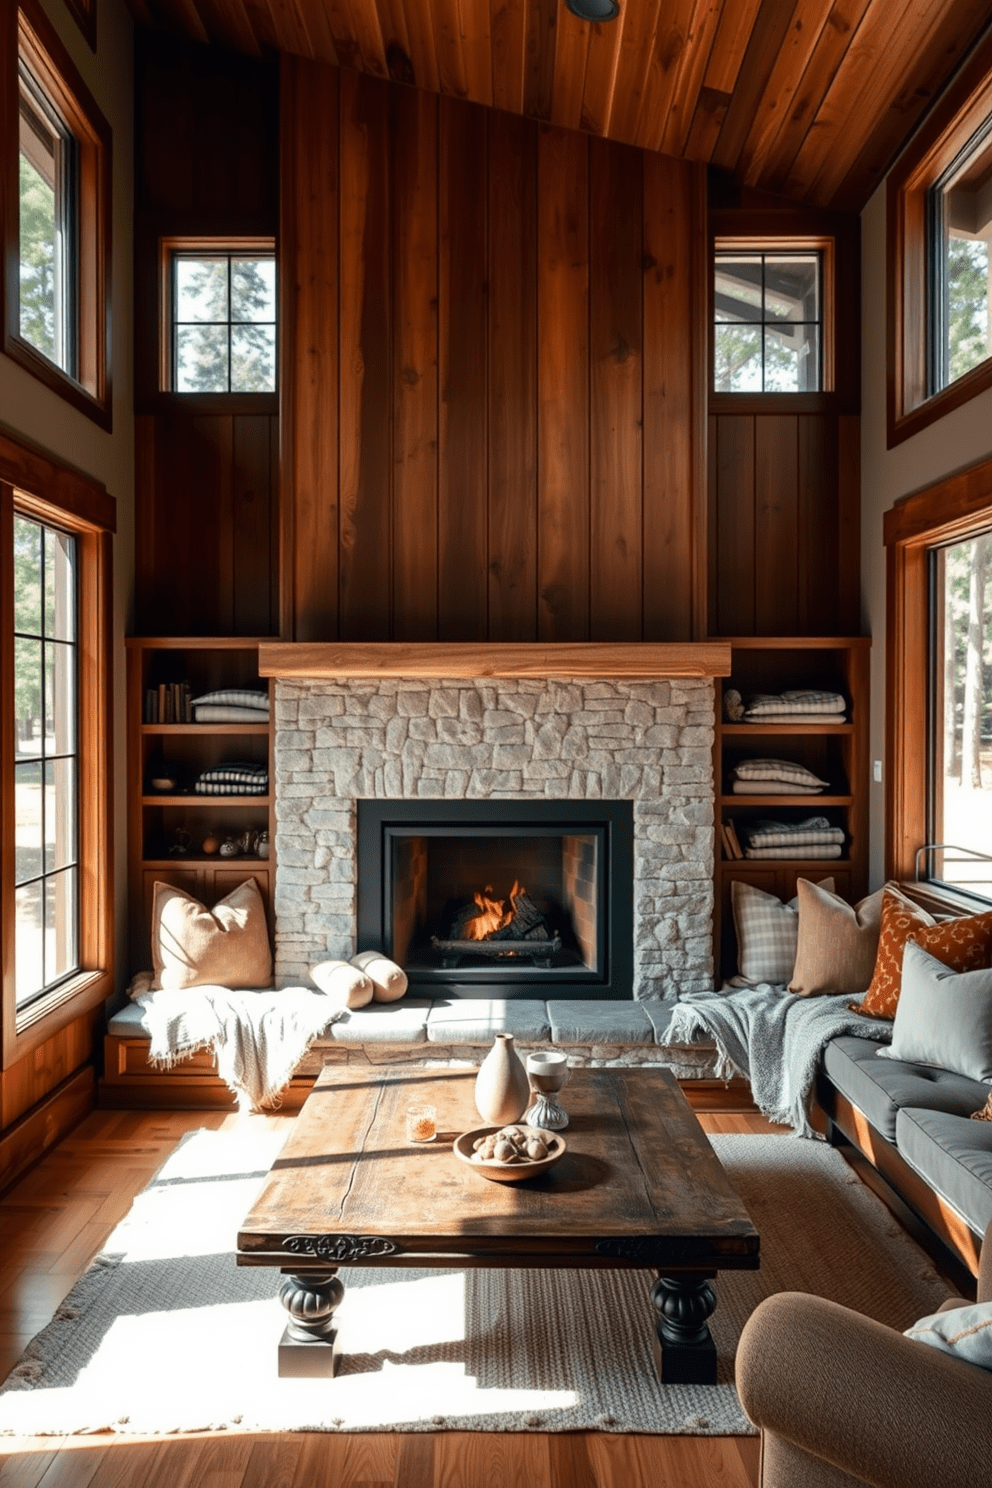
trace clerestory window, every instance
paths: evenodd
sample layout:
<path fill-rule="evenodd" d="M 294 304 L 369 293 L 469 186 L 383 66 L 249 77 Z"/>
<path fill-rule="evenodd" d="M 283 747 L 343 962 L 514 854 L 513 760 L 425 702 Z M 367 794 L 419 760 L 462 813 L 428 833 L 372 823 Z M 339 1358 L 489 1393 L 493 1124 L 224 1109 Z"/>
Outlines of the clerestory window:
<path fill-rule="evenodd" d="M 215 244 L 210 247 L 180 246 L 167 251 L 168 282 L 164 298 L 169 308 L 167 332 L 166 388 L 178 393 L 270 393 L 276 391 L 276 344 L 277 316 L 275 255 L 273 249 Z"/>
<path fill-rule="evenodd" d="M 719 393 L 784 393 L 817 392 L 823 388 L 823 256 L 818 250 L 718 248 L 714 257 L 713 391 Z"/>

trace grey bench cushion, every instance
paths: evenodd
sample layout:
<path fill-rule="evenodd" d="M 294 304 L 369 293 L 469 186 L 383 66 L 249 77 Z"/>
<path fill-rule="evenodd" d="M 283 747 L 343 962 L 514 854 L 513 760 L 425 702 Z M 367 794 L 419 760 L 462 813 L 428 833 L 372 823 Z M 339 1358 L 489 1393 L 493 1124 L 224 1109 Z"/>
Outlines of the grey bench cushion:
<path fill-rule="evenodd" d="M 642 1006 L 637 1002 L 615 1001 L 549 1000 L 547 1006 L 553 1041 L 558 1044 L 593 1045 L 653 1044 L 655 1040 L 653 1024 Z"/>
<path fill-rule="evenodd" d="M 977 1082 L 944 1069 L 876 1057 L 877 1042 L 848 1035 L 834 1038 L 826 1045 L 823 1056 L 823 1067 L 834 1086 L 864 1114 L 875 1129 L 891 1143 L 896 1143 L 896 1122 L 899 1109 L 908 1107 L 947 1112 L 966 1118 L 984 1103 L 986 1087 Z"/>
<path fill-rule="evenodd" d="M 501 1032 L 512 1034 L 516 1042 L 524 1045 L 548 1042 L 552 1033 L 544 1000 L 524 999 L 507 999 L 443 998 L 434 1000 L 427 1022 L 427 1041 L 444 1044 L 491 1045 L 496 1034 Z"/>
<path fill-rule="evenodd" d="M 966 1116 L 952 1115 L 937 1111 L 909 1108 L 899 1111 L 896 1126 L 897 1145 L 902 1156 L 924 1181 L 963 1218 L 977 1235 L 983 1235 L 992 1218 L 992 1123 L 969 1120 Z"/>

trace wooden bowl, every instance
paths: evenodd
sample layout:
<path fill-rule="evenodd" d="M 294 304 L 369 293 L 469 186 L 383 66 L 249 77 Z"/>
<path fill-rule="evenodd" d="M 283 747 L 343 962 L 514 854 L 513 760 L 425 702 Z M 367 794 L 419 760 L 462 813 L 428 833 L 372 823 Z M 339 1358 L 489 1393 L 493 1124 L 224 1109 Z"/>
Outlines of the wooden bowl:
<path fill-rule="evenodd" d="M 556 1133 L 517 1122 L 483 1126 L 471 1130 L 456 1138 L 453 1147 L 456 1157 L 480 1176 L 491 1181 L 506 1183 L 519 1183 L 547 1172 L 564 1154 L 566 1145 L 562 1137 Z M 548 1156 L 542 1160 L 506 1164 L 495 1160 L 473 1161 L 474 1145 L 478 1139 L 501 1130 L 508 1125 L 515 1126 L 528 1135 L 539 1135 L 548 1147 Z"/>

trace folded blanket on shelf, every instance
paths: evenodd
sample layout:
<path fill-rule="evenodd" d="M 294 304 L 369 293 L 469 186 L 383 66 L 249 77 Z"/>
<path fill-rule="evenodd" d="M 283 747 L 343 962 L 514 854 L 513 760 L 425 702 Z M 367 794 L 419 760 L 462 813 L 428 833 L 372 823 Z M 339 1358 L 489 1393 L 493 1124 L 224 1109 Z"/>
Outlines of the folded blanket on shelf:
<path fill-rule="evenodd" d="M 200 704 L 193 707 L 194 721 L 198 723 L 218 723 L 241 722 L 256 724 L 267 724 L 269 717 L 268 711 L 239 705 L 217 704 Z"/>
<path fill-rule="evenodd" d="M 721 993 L 700 995 L 678 1003 L 660 1042 L 666 1044 L 684 1044 L 700 1036 L 714 1038 L 718 1052 L 718 1079 L 740 1074 L 749 1080 L 754 1101 L 768 1119 L 791 1126 L 799 1136 L 816 1137 L 809 1120 L 809 1107 L 818 1064 L 824 1045 L 839 1034 L 853 1034 L 883 1043 L 891 1042 L 892 1025 L 882 1020 L 868 1019 L 849 1009 L 850 998 L 844 995 L 804 997 L 788 993 L 783 987 L 764 983 L 752 988 L 731 988 Z"/>
<path fill-rule="evenodd" d="M 745 714 L 743 721 L 754 725 L 789 724 L 817 725 L 824 724 L 834 725 L 846 722 L 846 715 L 841 713 L 801 714 L 783 711 L 772 714 L 764 714 L 752 717 Z"/>
<path fill-rule="evenodd" d="M 273 1103 L 290 1081 L 299 1062 L 316 1038 L 343 1013 L 326 995 L 299 986 L 276 991 L 234 990 L 215 984 L 177 990 L 150 990 L 151 974 L 136 976 L 129 995 L 144 1009 L 145 1025 L 151 1036 L 149 1059 L 154 1064 L 168 1069 L 202 1048 L 211 1048 L 216 1058 L 219 1075 L 238 1098 L 239 1108 L 255 1110 Z"/>
<path fill-rule="evenodd" d="M 807 845 L 797 842 L 788 847 L 749 847 L 745 849 L 745 858 L 757 860 L 791 859 L 799 857 L 808 860 L 838 858 L 842 855 L 842 846 L 835 844 L 811 844 Z"/>
<path fill-rule="evenodd" d="M 741 831 L 751 847 L 760 848 L 807 846 L 818 844 L 843 844 L 845 835 L 841 828 L 833 826 L 826 816 L 811 816 L 798 823 L 790 823 L 761 819 L 742 825 Z"/>
<path fill-rule="evenodd" d="M 194 788 L 195 793 L 223 795 L 244 794 L 266 794 L 268 790 L 268 767 L 264 764 L 237 761 L 205 769 L 197 779 Z"/>
<path fill-rule="evenodd" d="M 831 715 L 844 714 L 847 706 L 845 698 L 839 693 L 813 689 L 793 689 L 777 694 L 755 694 L 746 700 L 744 716 L 746 720 L 759 719 L 768 715 L 785 714 L 794 715 L 803 722 L 805 715 L 827 714 Z"/>
<path fill-rule="evenodd" d="M 200 706 L 213 704 L 244 707 L 269 714 L 269 696 L 267 691 L 255 689 L 243 689 L 232 688 L 216 690 L 200 696 L 191 701 L 194 709 Z"/>
<path fill-rule="evenodd" d="M 743 760 L 736 765 L 733 772 L 735 779 L 743 781 L 761 781 L 776 780 L 800 786 L 824 788 L 830 783 L 817 776 L 807 767 L 792 760 L 760 758 Z"/>
<path fill-rule="evenodd" d="M 739 795 L 767 795 L 772 794 L 796 796 L 813 796 L 822 794 L 824 787 L 819 785 L 811 787 L 774 779 L 763 780 L 737 779 L 733 781 L 732 792 Z"/>
<path fill-rule="evenodd" d="M 194 794 L 215 795 L 245 796 L 254 795 L 263 796 L 268 794 L 268 785 L 267 780 L 253 783 L 216 781 L 210 782 L 197 781 L 194 787 Z"/>

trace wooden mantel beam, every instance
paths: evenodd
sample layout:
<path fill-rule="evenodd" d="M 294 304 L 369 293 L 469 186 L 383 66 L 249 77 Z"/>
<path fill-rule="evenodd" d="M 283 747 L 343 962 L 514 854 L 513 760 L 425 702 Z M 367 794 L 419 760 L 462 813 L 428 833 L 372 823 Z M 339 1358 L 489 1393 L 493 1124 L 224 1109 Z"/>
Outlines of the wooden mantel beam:
<path fill-rule="evenodd" d="M 368 643 L 323 643 L 263 641 L 259 649 L 259 674 L 290 679 L 420 678 L 424 679 L 588 677 L 615 679 L 694 678 L 731 675 L 731 646 L 727 641 L 672 643 L 581 642 L 525 643 L 476 642 Z"/>

